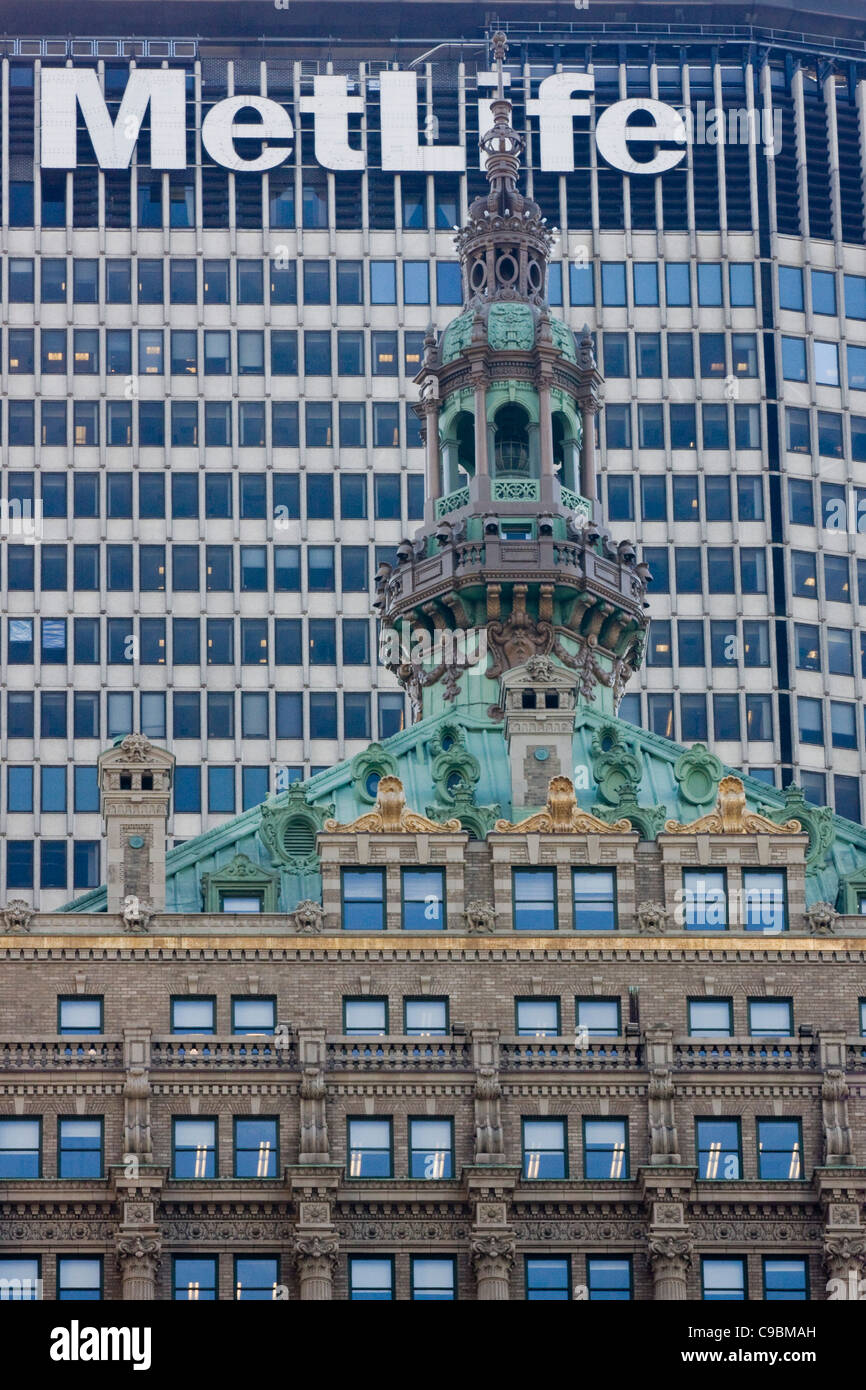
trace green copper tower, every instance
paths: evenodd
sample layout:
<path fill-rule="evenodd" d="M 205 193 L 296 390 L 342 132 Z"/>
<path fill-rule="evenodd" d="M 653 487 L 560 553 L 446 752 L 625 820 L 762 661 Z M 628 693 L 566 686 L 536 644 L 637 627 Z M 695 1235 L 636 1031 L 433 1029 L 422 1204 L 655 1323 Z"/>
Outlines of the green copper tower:
<path fill-rule="evenodd" d="M 511 125 L 511 103 L 503 96 L 502 66 L 507 44 L 501 34 L 493 42 L 501 82 L 492 106 L 494 125 L 481 139 L 490 191 L 471 205 L 467 223 L 455 236 L 462 267 L 464 308 L 438 339 L 430 330 L 419 380 L 425 441 L 427 501 L 423 528 L 399 547 L 396 567 L 379 567 L 376 609 L 382 620 L 382 657 L 409 692 L 415 720 L 455 708 L 504 722 L 515 774 L 536 732 L 546 740 L 546 775 L 570 774 L 575 711 L 582 702 L 601 715 L 615 715 L 627 681 L 643 659 L 648 573 L 630 541 L 615 543 L 602 525 L 596 495 L 594 427 L 602 383 L 586 326 L 578 344 L 569 326 L 551 313 L 547 297 L 549 258 L 554 236 L 538 206 L 517 189 L 523 138 Z"/>

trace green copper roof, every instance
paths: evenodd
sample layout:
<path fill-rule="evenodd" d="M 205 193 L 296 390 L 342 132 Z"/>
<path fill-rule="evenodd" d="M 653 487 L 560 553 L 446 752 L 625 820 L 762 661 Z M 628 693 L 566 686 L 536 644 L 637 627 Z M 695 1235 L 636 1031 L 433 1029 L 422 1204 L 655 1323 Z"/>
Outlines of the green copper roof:
<path fill-rule="evenodd" d="M 374 805 L 377 777 L 395 773 L 403 782 L 408 806 L 440 820 L 458 815 L 476 838 L 484 835 L 498 816 L 513 816 L 509 769 L 502 724 L 491 720 L 481 704 L 428 718 L 328 770 L 168 852 L 166 866 L 166 911 L 183 913 L 203 911 L 203 877 L 225 869 L 239 853 L 269 872 L 278 871 L 277 909 L 290 912 L 301 899 L 320 897 L 321 884 L 314 853 L 315 833 L 329 816 L 346 823 Z M 627 815 L 644 838 L 655 838 L 668 818 L 688 823 L 714 806 L 719 779 L 730 771 L 743 778 L 749 810 L 761 810 L 775 820 L 799 819 L 811 836 L 807 857 L 807 900 L 836 902 L 844 876 L 866 869 L 866 829 L 805 802 L 795 787 L 783 793 L 722 764 L 700 744 L 689 749 L 624 722 L 595 713 L 584 706 L 577 710 L 574 740 L 574 777 L 579 805 L 610 821 Z M 61 911 L 105 912 L 106 888 L 101 886 L 67 905 Z"/>

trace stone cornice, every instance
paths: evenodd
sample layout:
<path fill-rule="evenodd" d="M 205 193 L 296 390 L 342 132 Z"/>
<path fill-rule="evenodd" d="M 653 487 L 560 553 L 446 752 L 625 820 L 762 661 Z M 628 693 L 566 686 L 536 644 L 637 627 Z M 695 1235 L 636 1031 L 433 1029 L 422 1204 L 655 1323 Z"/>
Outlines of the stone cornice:
<path fill-rule="evenodd" d="M 757 962 L 788 957 L 836 962 L 852 960 L 866 963 L 866 935 L 817 937 L 789 933 L 773 936 L 750 933 L 702 935 L 687 933 L 657 937 L 622 932 L 600 935 L 560 932 L 543 936 L 506 932 L 480 936 L 448 931 L 431 934 L 388 932 L 366 935 L 342 933 L 312 937 L 291 932 L 283 934 L 238 934 L 234 928 L 225 934 L 209 928 L 198 934 L 158 935 L 133 938 L 116 934 L 0 934 L 0 960 L 56 959 L 77 961 L 119 959 L 147 961 L 163 959 L 387 959 L 479 960 L 492 958 L 522 960 L 539 957 L 550 960 L 599 959 Z"/>

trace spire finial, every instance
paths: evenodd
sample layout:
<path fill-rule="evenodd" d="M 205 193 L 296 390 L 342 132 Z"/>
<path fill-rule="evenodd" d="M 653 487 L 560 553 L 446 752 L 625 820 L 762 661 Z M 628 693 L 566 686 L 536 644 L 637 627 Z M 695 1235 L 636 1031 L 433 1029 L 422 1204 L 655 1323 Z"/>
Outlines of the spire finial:
<path fill-rule="evenodd" d="M 509 46 L 506 34 L 500 30 L 492 36 L 493 56 L 498 76 L 497 96 L 500 100 L 504 98 L 504 65 Z"/>

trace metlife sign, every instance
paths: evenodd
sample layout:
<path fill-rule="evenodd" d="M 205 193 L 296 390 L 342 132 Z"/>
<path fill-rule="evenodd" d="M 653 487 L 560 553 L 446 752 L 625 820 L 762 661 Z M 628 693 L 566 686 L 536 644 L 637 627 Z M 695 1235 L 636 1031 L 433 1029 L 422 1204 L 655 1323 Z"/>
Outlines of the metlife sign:
<path fill-rule="evenodd" d="M 182 69 L 131 69 L 116 119 L 112 121 L 93 68 L 46 68 L 41 73 L 41 166 L 46 169 L 72 169 L 77 166 L 76 133 L 79 109 L 102 170 L 128 169 L 145 113 L 150 115 L 150 166 L 156 170 L 178 170 L 186 168 L 186 72 Z M 292 154 L 294 123 L 287 107 L 267 97 L 246 94 L 226 98 L 210 108 L 200 128 L 203 146 L 215 162 L 234 172 L 263 173 L 286 162 Z M 688 137 L 687 122 L 675 107 L 654 99 L 634 98 L 618 101 L 603 112 L 596 122 L 595 143 L 605 162 L 626 174 L 655 176 L 682 162 Z M 391 172 L 463 172 L 467 166 L 466 148 L 435 143 L 419 129 L 417 73 L 387 69 L 378 75 L 381 110 L 381 168 Z M 566 173 L 574 171 L 574 123 L 589 122 L 594 79 L 590 73 L 557 73 L 543 79 L 526 109 L 537 130 L 541 170 Z M 350 143 L 349 116 L 363 114 L 364 98 L 351 92 L 346 76 L 320 75 L 313 78 L 313 91 L 300 98 L 300 111 L 313 117 L 315 158 L 322 167 L 338 172 L 364 169 L 365 155 Z M 488 90 L 497 83 L 496 73 L 478 73 L 479 130 L 492 126 Z M 645 158 L 635 158 L 640 147 Z"/>

